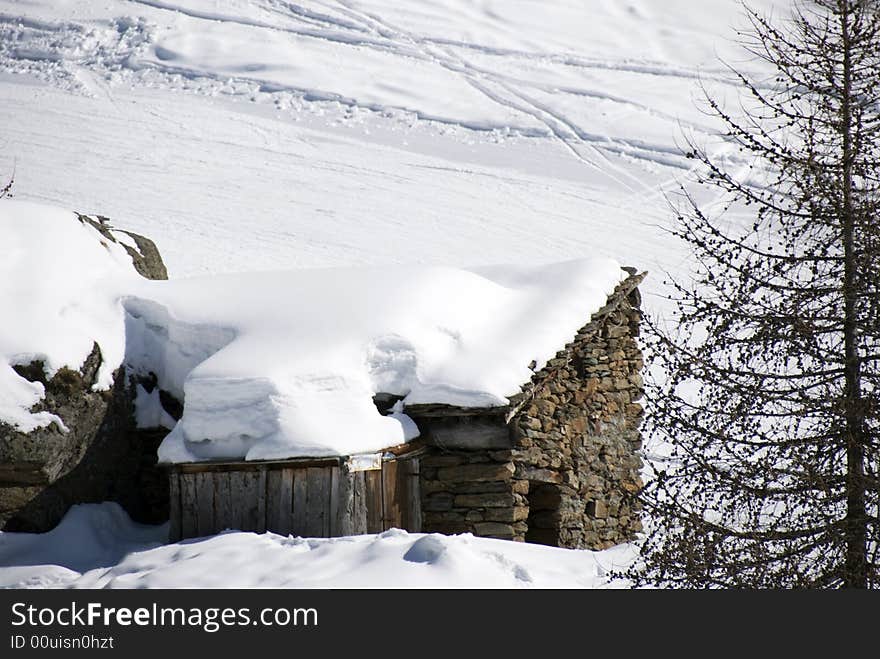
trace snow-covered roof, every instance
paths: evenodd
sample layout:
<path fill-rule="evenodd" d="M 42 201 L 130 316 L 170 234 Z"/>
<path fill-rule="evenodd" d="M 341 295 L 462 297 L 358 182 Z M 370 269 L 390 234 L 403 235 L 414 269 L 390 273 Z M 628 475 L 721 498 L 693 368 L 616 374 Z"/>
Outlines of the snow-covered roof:
<path fill-rule="evenodd" d="M 130 370 L 156 374 L 159 386 L 185 401 L 183 416 L 160 447 L 160 461 L 184 462 L 214 459 L 278 459 L 299 456 L 344 455 L 377 450 L 409 440 L 418 433 L 404 406 L 424 402 L 483 408 L 504 405 L 530 377 L 532 360 L 540 368 L 562 348 L 603 304 L 626 273 L 611 258 L 593 257 L 547 265 L 498 266 L 463 269 L 435 266 L 406 266 L 315 269 L 237 274 L 168 281 L 149 281 L 132 276 L 114 245 L 105 248 L 74 221 L 47 244 L 41 233 L 60 228 L 65 212 L 0 203 L 0 224 L 6 233 L 20 233 L 21 252 L 48 254 L 36 271 L 23 256 L 6 269 L 6 288 L 0 288 L 0 303 L 7 309 L 28 297 L 27 318 L 0 334 L 0 365 L 41 354 L 50 364 L 78 366 L 92 348 L 88 336 L 98 340 L 110 368 L 121 360 L 121 344 Z M 378 392 L 400 395 L 403 401 L 390 416 L 380 415 L 372 400 Z M 139 390 L 139 416 L 146 419 L 155 397 Z M 27 215 L 53 225 L 19 231 Z M 71 326 L 83 337 L 73 347 L 65 338 Z M 20 413 L 25 400 L 20 396 L 11 403 Z M 81 269 L 69 267 L 71 260 L 91 264 Z M 28 324 L 39 327 L 32 335 L 23 328 Z M 0 412 L 8 419 L 9 403 Z"/>

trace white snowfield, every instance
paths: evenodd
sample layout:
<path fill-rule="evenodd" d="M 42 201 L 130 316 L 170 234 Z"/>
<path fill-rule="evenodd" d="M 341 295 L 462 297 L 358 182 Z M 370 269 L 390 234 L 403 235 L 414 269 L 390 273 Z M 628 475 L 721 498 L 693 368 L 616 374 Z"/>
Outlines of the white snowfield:
<path fill-rule="evenodd" d="M 116 503 L 78 505 L 73 507 L 58 527 L 45 534 L 0 533 L 0 588 L 456 588 L 606 588 L 626 585 L 609 578 L 612 571 L 624 568 L 636 556 L 632 546 L 625 545 L 600 552 L 570 550 L 462 535 L 412 534 L 394 528 L 381 534 L 327 539 L 285 537 L 270 533 L 225 532 L 216 536 L 167 544 L 167 525 L 147 526 L 134 523 Z"/>
<path fill-rule="evenodd" d="M 107 216 L 156 241 L 173 277 L 210 273 L 366 264 L 419 263 L 465 266 L 482 263 L 544 263 L 579 257 L 601 245 L 620 262 L 654 272 L 676 268 L 685 256 L 661 229 L 671 220 L 662 196 L 692 164 L 679 154 L 683 130 L 705 140 L 719 128 L 693 105 L 699 79 L 723 89 L 716 54 L 741 63 L 731 27 L 743 23 L 738 0 L 519 0 L 409 0 L 223 0 L 0 0 L 0 178 L 15 169 L 17 195 Z M 756 0 L 758 8 L 773 6 L 771 0 Z"/>

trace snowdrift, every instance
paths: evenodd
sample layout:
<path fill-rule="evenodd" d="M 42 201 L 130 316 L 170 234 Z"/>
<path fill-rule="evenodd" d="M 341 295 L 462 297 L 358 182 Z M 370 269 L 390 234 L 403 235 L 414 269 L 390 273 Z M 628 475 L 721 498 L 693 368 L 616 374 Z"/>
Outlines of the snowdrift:
<path fill-rule="evenodd" d="M 115 503 L 76 505 L 56 529 L 43 535 L 0 533 L 0 587 L 145 588 L 596 588 L 622 586 L 609 580 L 609 571 L 620 569 L 634 559 L 635 551 L 629 544 L 600 552 L 570 550 L 462 535 L 411 534 L 395 529 L 380 534 L 326 539 L 310 539 L 229 531 L 212 537 L 161 545 L 167 537 L 167 526 L 145 526 L 132 523 Z"/>

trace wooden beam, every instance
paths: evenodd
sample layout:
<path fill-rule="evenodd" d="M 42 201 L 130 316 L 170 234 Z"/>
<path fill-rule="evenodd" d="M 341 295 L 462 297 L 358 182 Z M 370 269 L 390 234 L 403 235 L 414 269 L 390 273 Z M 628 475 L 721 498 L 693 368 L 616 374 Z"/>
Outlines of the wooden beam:
<path fill-rule="evenodd" d="M 423 440 L 419 438 L 406 443 L 396 445 L 385 448 L 382 452 L 384 454 L 390 454 L 394 456 L 403 456 L 418 452 L 423 452 L 426 450 L 426 446 Z"/>
<path fill-rule="evenodd" d="M 284 468 L 288 467 L 303 468 L 318 466 L 328 467 L 341 464 L 343 457 L 338 456 L 316 458 L 312 457 L 295 458 L 280 460 L 252 461 L 204 461 L 188 463 L 175 463 L 172 468 L 177 469 L 183 473 L 210 472 L 222 472 L 257 471 L 264 468 Z M 158 466 L 171 466 L 166 463 Z"/>
<path fill-rule="evenodd" d="M 407 415 L 421 419 L 432 417 L 440 418 L 447 417 L 477 416 L 498 415 L 505 416 L 509 410 L 509 406 L 481 407 L 476 408 L 470 407 L 461 407 L 443 404 L 416 404 L 406 406 L 405 411 Z"/>

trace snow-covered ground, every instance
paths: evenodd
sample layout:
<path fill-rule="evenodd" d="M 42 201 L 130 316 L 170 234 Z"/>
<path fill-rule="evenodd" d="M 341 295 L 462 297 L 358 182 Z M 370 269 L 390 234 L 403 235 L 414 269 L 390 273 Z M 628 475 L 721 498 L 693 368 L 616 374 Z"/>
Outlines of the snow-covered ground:
<path fill-rule="evenodd" d="M 598 253 L 653 274 L 643 284 L 648 312 L 657 310 L 662 272 L 688 268 L 685 252 L 662 231 L 671 219 L 663 197 L 689 169 L 678 148 L 684 132 L 708 141 L 717 127 L 693 104 L 699 80 L 726 93 L 717 55 L 739 63 L 732 27 L 742 22 L 738 0 L 497 0 L 467 1 L 327 0 L 0 0 L 0 182 L 15 171 L 15 197 L 110 216 L 117 225 L 155 239 L 173 278 L 308 267 L 415 264 L 472 268 L 497 263 L 546 264 Z M 212 584 L 212 568 L 242 552 L 266 551 L 267 564 L 317 557 L 339 568 L 315 571 L 302 585 L 382 585 L 376 580 L 427 585 L 595 585 L 602 582 L 595 555 L 462 537 L 423 539 L 391 533 L 354 540 L 302 541 L 235 533 L 124 557 L 125 552 L 163 534 L 78 511 L 65 522 L 84 547 L 81 560 L 44 552 L 51 538 L 0 535 L 0 580 L 65 583 L 136 585 L 124 576 L 146 570 L 142 584 L 169 585 Z M 0 378 L 0 405 L 20 405 L 41 392 L 10 387 Z M 113 539 L 104 548 L 81 538 L 109 525 Z M 268 571 L 226 585 L 274 585 Z M 27 554 L 63 568 L 20 568 Z M 121 563 L 102 578 L 87 569 Z M 538 577 L 519 580 L 505 562 Z M 371 551 L 381 557 L 382 570 L 369 571 Z M 109 310 L 87 308 L 89 323 Z M 766 10 L 782 2 L 759 0 L 751 4 Z M 51 419 L 22 417 L 22 423 L 48 423 Z M 410 562 L 410 553 L 437 559 Z M 11 346 L 24 336 L 0 336 Z M 496 567 L 469 570 L 468 562 Z"/>
<path fill-rule="evenodd" d="M 0 587 L 149 588 L 202 587 L 254 588 L 267 587 L 320 588 L 592 588 L 624 585 L 609 579 L 609 573 L 625 566 L 635 556 L 632 546 L 621 546 L 601 552 L 569 550 L 462 535 L 412 534 L 394 528 L 381 534 L 329 539 L 314 539 L 229 531 L 216 536 L 166 544 L 168 525 L 146 526 L 133 523 L 117 504 L 106 503 L 75 506 L 55 529 L 45 534 L 0 533 Z"/>

